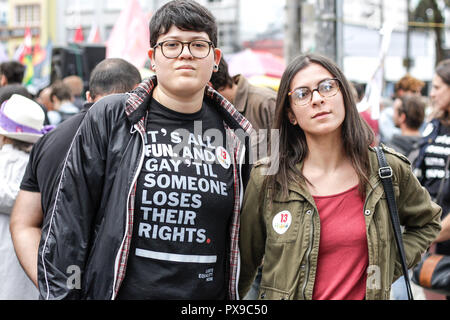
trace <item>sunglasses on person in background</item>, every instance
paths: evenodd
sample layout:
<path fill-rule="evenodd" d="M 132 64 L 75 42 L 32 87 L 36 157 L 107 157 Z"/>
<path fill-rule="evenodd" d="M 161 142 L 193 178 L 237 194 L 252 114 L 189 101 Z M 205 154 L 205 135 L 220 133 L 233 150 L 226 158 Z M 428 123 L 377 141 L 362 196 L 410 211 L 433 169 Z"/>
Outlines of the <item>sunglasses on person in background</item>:
<path fill-rule="evenodd" d="M 312 90 L 307 87 L 301 87 L 297 88 L 287 94 L 292 98 L 293 103 L 298 106 L 308 105 L 312 100 L 313 93 L 316 91 L 324 98 L 330 98 L 336 95 L 339 91 L 340 87 L 338 79 L 334 78 L 335 79 L 326 79 L 321 81 L 318 85 L 318 87 Z"/>
<path fill-rule="evenodd" d="M 169 59 L 173 59 L 177 58 L 181 55 L 185 45 L 187 45 L 190 53 L 194 58 L 202 59 L 207 57 L 211 51 L 211 47 L 213 47 L 213 43 L 209 41 L 203 40 L 197 40 L 185 42 L 177 40 L 169 40 L 158 43 L 152 48 L 155 49 L 159 46 L 161 47 L 161 51 L 164 56 Z"/>

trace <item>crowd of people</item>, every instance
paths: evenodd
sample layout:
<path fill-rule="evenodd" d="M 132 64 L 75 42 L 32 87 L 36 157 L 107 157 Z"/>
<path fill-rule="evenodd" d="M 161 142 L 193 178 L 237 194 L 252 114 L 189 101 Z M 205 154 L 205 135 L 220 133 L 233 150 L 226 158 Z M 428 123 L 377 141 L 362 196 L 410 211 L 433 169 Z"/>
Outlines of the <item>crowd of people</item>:
<path fill-rule="evenodd" d="M 56 81 L 33 97 L 21 84 L 25 67 L 15 61 L 0 64 L 0 299 L 177 299 L 205 299 L 372 300 L 405 299 L 402 272 L 389 217 L 389 209 L 379 177 L 379 167 L 374 147 L 380 145 L 391 168 L 408 269 L 413 268 L 430 246 L 438 253 L 450 255 L 449 181 L 450 127 L 450 59 L 438 64 L 429 97 L 421 96 L 425 83 L 408 74 L 397 83 L 390 105 L 383 103 L 380 120 L 371 120 L 369 112 L 357 109 L 364 91 L 358 83 L 351 83 L 333 60 L 314 54 L 299 55 L 285 68 L 278 91 L 251 85 L 243 75 L 231 76 L 218 44 L 216 19 L 207 9 L 193 0 L 172 0 L 157 10 L 151 18 L 149 55 L 155 75 L 144 80 L 132 64 L 122 59 L 104 59 L 92 71 L 84 98 L 83 78 L 72 76 Z"/>

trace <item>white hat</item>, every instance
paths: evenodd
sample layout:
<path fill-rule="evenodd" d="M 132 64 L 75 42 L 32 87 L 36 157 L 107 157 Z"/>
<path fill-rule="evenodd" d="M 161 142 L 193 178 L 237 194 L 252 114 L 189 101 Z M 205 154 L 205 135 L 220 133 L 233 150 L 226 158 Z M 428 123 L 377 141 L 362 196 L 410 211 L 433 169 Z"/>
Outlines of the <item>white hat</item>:
<path fill-rule="evenodd" d="M 10 99 L 5 101 L 1 106 L 0 111 L 0 135 L 17 140 L 30 143 L 35 143 L 43 134 L 45 115 L 43 109 L 34 101 L 18 94 L 13 94 Z"/>

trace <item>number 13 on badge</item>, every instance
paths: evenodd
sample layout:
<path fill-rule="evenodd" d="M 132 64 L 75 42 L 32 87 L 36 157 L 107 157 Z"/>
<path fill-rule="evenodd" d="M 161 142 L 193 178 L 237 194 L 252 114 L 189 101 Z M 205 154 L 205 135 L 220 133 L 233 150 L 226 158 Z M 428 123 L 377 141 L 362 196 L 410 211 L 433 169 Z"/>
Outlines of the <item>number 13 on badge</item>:
<path fill-rule="evenodd" d="M 231 163 L 231 159 L 229 154 L 226 149 L 221 146 L 220 145 L 217 149 L 216 147 L 216 156 L 219 163 L 223 168 L 227 169 L 230 167 Z"/>
<path fill-rule="evenodd" d="M 273 218 L 272 224 L 273 228 L 277 233 L 281 235 L 285 233 L 289 228 L 291 224 L 292 220 L 292 216 L 290 212 L 288 211 L 283 211 L 279 213 Z"/>

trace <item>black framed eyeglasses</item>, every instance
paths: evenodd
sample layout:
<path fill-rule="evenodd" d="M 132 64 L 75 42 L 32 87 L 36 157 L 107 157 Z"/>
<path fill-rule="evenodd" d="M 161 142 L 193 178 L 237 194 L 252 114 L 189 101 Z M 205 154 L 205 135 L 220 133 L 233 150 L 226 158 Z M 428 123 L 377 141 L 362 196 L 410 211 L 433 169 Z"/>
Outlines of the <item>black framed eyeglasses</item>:
<path fill-rule="evenodd" d="M 301 87 L 297 88 L 287 94 L 292 98 L 294 104 L 298 106 L 302 106 L 308 104 L 312 101 L 312 97 L 315 90 L 323 97 L 326 98 L 330 98 L 334 96 L 339 92 L 340 88 L 340 83 L 338 79 L 334 78 L 332 79 L 326 79 L 321 81 L 316 88 L 312 90 L 307 87 Z"/>
<path fill-rule="evenodd" d="M 213 43 L 209 41 L 203 40 L 197 40 L 189 41 L 185 42 L 177 40 L 167 40 L 159 43 L 154 46 L 154 50 L 159 46 L 161 47 L 161 51 L 164 56 L 169 59 L 173 59 L 177 58 L 181 55 L 185 45 L 187 45 L 190 53 L 195 58 L 202 59 L 207 57 L 211 51 L 211 47 L 213 47 Z"/>

